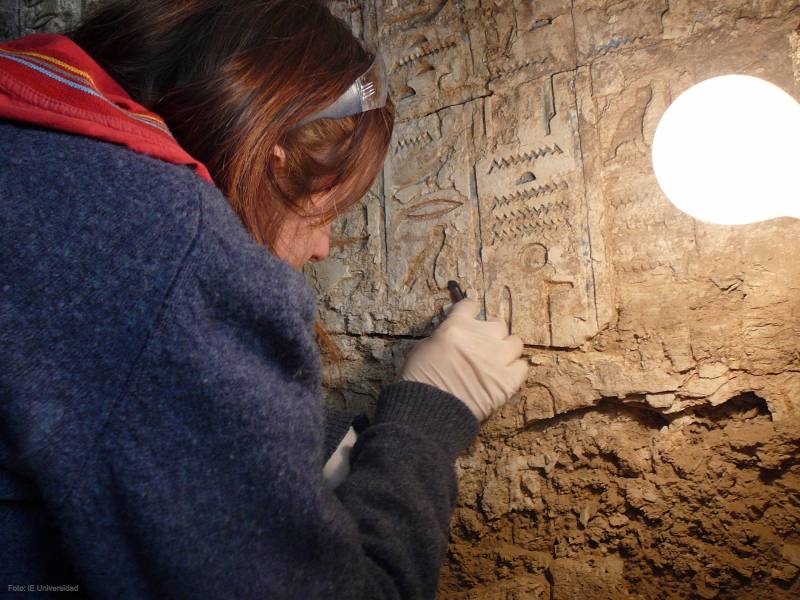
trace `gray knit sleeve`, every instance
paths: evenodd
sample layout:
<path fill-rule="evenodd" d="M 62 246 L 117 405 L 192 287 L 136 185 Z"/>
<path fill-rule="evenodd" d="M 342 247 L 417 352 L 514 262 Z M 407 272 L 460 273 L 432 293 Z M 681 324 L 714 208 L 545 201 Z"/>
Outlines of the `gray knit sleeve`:
<path fill-rule="evenodd" d="M 451 394 L 428 384 L 408 381 L 400 381 L 385 387 L 380 396 L 375 419 L 376 423 L 393 423 L 409 428 L 417 433 L 435 440 L 448 455 L 454 459 L 472 442 L 479 432 L 480 422 L 463 402 Z"/>
<path fill-rule="evenodd" d="M 350 475 L 335 491 L 356 525 L 360 544 L 368 558 L 369 576 L 364 581 L 361 591 L 353 591 L 351 598 L 434 598 L 449 539 L 449 523 L 458 497 L 458 488 L 455 472 L 455 459 L 474 439 L 479 429 L 479 421 L 459 399 L 432 386 L 414 382 L 399 382 L 385 387 L 379 398 L 374 424 L 360 434 L 351 454 Z"/>

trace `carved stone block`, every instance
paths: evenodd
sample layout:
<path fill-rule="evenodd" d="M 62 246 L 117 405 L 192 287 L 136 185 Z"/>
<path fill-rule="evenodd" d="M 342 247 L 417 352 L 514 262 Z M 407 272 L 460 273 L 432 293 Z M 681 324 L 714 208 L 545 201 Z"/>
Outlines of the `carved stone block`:
<path fill-rule="evenodd" d="M 382 190 L 382 182 L 379 181 L 361 202 L 342 215 L 335 223 L 332 236 L 330 257 L 322 263 L 311 263 L 307 265 L 305 271 L 318 296 L 321 317 L 330 332 L 364 333 L 388 333 L 392 331 L 387 310 L 385 237 Z"/>
<path fill-rule="evenodd" d="M 356 0 L 333 0 L 328 3 L 328 7 L 331 12 L 348 24 L 355 36 L 362 39 L 364 38 L 364 7 Z"/>
<path fill-rule="evenodd" d="M 408 30 L 420 26 L 429 21 L 441 12 L 445 7 L 452 8 L 454 3 L 449 0 L 391 0 L 387 2 L 374 2 L 376 9 L 376 17 L 381 36 L 390 35 L 398 31 Z"/>
<path fill-rule="evenodd" d="M 474 112 L 478 107 L 476 102 L 445 109 L 423 118 L 398 124 L 395 131 L 395 140 L 385 166 L 386 234 L 389 298 L 399 317 L 404 312 L 431 315 L 449 300 L 446 286 L 449 279 L 458 279 L 463 286 L 477 291 L 481 290 L 476 196 L 471 188 L 472 160 L 470 140 Z"/>
<path fill-rule="evenodd" d="M 576 59 L 571 9 L 571 2 L 567 0 L 550 0 L 535 2 L 524 0 L 482 0 L 471 16 L 472 29 L 471 34 L 476 62 L 484 67 L 484 72 L 490 89 L 506 86 L 513 86 L 551 73 L 575 69 Z"/>
<path fill-rule="evenodd" d="M 594 335 L 604 323 L 598 314 L 593 252 L 602 252 L 602 235 L 590 218 L 587 203 L 593 197 L 586 194 L 573 72 L 543 78 L 521 85 L 505 96 L 496 95 L 487 100 L 487 141 L 497 143 L 494 150 L 477 163 L 476 172 L 480 204 L 487 311 L 504 317 L 512 331 L 529 344 L 545 346 L 577 347 Z"/>
<path fill-rule="evenodd" d="M 470 49 L 470 40 L 464 22 L 463 8 L 459 2 L 448 1 L 441 3 L 425 2 L 401 3 L 402 9 L 392 5 L 378 11 L 379 41 L 385 52 L 390 78 L 390 93 L 397 107 L 399 121 L 421 118 L 441 108 L 465 102 L 485 94 L 484 80 L 475 74 Z"/>
<path fill-rule="evenodd" d="M 759 54 L 759 60 L 754 60 L 754 48 L 783 47 L 790 52 L 789 36 L 791 27 L 744 30 L 734 38 L 709 32 L 681 45 L 665 42 L 650 51 L 633 52 L 626 51 L 597 58 L 591 66 L 591 87 L 585 90 L 585 103 L 595 106 L 598 155 L 603 174 L 600 183 L 608 200 L 611 227 L 608 233 L 614 266 L 618 281 L 636 283 L 642 281 L 646 274 L 655 275 L 667 285 L 677 276 L 687 276 L 696 268 L 707 269 L 707 261 L 698 266 L 698 235 L 705 227 L 677 210 L 664 197 L 654 177 L 651 160 L 652 141 L 660 118 L 671 102 L 695 83 L 714 76 L 735 72 L 759 75 L 769 66 L 772 80 L 789 92 L 797 90 L 790 53 L 773 53 L 771 57 Z M 714 262 L 719 266 L 732 249 L 726 244 L 718 249 L 720 255 Z M 711 63 L 707 60 L 708 49 L 714 47 L 715 60 Z M 653 315 L 653 324 L 666 316 L 662 310 Z"/>
<path fill-rule="evenodd" d="M 19 29 L 19 17 L 18 4 L 16 0 L 9 0 L 0 3 L 0 41 L 8 40 L 17 37 Z"/>
<path fill-rule="evenodd" d="M 586 64 L 596 57 L 615 52 L 619 50 L 645 48 L 664 40 L 680 40 L 714 31 L 728 32 L 773 18 L 784 18 L 800 6 L 796 0 L 575 0 L 573 10 L 579 64 Z"/>
<path fill-rule="evenodd" d="M 620 1 L 602 0 L 575 0 L 573 12 L 579 64 L 584 64 L 591 59 L 624 48 L 636 48 L 659 40 L 663 33 L 662 16 L 669 11 L 670 2 L 666 0 L 624 0 Z"/>
<path fill-rule="evenodd" d="M 669 0 L 668 10 L 661 15 L 664 39 L 679 39 L 713 30 L 726 30 L 738 28 L 740 24 L 752 23 L 772 18 L 785 17 L 800 6 L 797 0 Z"/>
<path fill-rule="evenodd" d="M 20 35 L 25 35 L 36 32 L 47 32 L 62 33 L 77 24 L 81 16 L 82 6 L 81 2 L 72 0 L 21 0 L 19 8 L 20 30 Z"/>
<path fill-rule="evenodd" d="M 728 365 L 790 364 L 779 349 L 791 346 L 782 325 L 769 335 L 769 349 L 753 339 L 766 333 L 760 324 L 750 320 L 754 313 L 765 315 L 778 306 L 782 281 L 792 281 L 796 263 L 787 260 L 778 239 L 791 238 L 792 221 L 765 222 L 753 227 L 727 228 L 700 223 L 677 210 L 662 194 L 652 170 L 651 146 L 657 124 L 669 104 L 693 84 L 713 76 L 735 72 L 766 77 L 797 97 L 800 93 L 792 62 L 791 35 L 795 22 L 739 22 L 736 36 L 708 30 L 678 44 L 667 40 L 645 50 L 625 49 L 596 58 L 591 65 L 589 84 L 578 88 L 580 101 L 592 115 L 581 126 L 582 140 L 593 130 L 599 143 L 595 157 L 602 175 L 597 180 L 606 202 L 606 236 L 609 258 L 613 268 L 620 319 L 615 327 L 623 341 L 617 353 L 634 347 L 633 358 L 652 372 L 660 363 L 683 373 L 696 363 L 723 355 Z M 702 382 L 704 386 L 686 383 L 673 407 L 681 407 L 681 396 L 718 394 L 712 388 L 721 384 Z M 709 61 L 709 48 L 713 48 L 714 61 Z M 786 317 L 772 322 L 786 322 Z"/>
<path fill-rule="evenodd" d="M 793 50 L 793 67 L 795 80 L 798 87 L 800 87 L 800 28 L 799 28 L 791 34 L 790 39 Z"/>

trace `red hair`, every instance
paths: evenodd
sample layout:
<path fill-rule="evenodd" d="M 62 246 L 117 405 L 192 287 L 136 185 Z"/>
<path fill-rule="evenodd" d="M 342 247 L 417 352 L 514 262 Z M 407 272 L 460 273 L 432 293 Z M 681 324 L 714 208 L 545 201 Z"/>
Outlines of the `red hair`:
<path fill-rule="evenodd" d="M 260 243 L 272 248 L 287 211 L 328 221 L 363 197 L 381 170 L 392 133 L 395 112 L 392 105 L 342 119 L 324 119 L 298 127 L 298 122 L 333 103 L 371 64 L 374 56 L 359 43 L 346 25 L 332 14 L 321 0 L 109 0 L 100 5 L 71 35 L 72 39 L 96 60 L 136 101 L 163 117 L 181 146 L 206 165 L 250 234 Z M 312 216 L 310 195 L 334 190 L 331 204 Z M 277 145 L 284 149 L 286 160 L 280 161 L 273 151 Z"/>

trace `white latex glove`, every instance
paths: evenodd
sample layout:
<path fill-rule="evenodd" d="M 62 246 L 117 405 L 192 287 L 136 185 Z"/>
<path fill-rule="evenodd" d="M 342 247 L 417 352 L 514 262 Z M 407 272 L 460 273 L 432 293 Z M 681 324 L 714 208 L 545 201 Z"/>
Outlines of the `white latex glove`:
<path fill-rule="evenodd" d="M 345 436 L 339 444 L 337 448 L 327 461 L 323 468 L 323 478 L 329 489 L 333 489 L 337 487 L 346 479 L 350 471 L 350 454 L 358 436 L 352 425 Z"/>
<path fill-rule="evenodd" d="M 527 361 L 520 359 L 523 348 L 522 340 L 516 335 L 509 336 L 506 324 L 498 320 L 480 321 L 475 318 L 480 311 L 479 303 L 470 299 L 464 299 L 456 303 L 445 320 L 430 337 L 418 343 L 411 352 L 400 374 L 400 379 L 430 384 L 454 395 L 463 401 L 482 422 L 497 408 L 504 404 L 520 387 L 525 380 L 529 369 Z"/>

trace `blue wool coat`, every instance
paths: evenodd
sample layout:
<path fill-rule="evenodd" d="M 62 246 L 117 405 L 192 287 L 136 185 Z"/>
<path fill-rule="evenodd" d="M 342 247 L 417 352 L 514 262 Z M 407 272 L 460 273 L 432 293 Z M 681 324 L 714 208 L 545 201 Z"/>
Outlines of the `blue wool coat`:
<path fill-rule="evenodd" d="M 78 585 L 82 596 L 123 598 L 433 598 L 457 493 L 453 462 L 477 434 L 479 423 L 457 398 L 422 383 L 395 383 L 382 391 L 373 423 L 361 432 L 352 453 L 350 477 L 333 492 L 322 483 L 322 466 L 337 436 L 326 436 L 320 397 L 320 365 L 314 337 L 315 301 L 302 275 L 253 242 L 221 193 L 189 170 L 106 142 L 0 121 L 0 405 L 0 594 L 10 585 Z"/>

